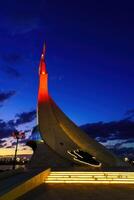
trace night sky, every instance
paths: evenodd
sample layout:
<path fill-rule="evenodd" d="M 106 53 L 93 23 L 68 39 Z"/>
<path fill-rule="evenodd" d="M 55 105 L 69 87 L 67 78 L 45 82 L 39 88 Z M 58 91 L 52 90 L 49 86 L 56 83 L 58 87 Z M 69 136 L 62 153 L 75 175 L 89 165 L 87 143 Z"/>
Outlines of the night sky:
<path fill-rule="evenodd" d="M 36 114 L 35 112 L 37 103 L 38 81 L 38 67 L 44 41 L 46 41 L 47 52 L 46 56 L 47 70 L 49 74 L 49 90 L 51 95 L 56 102 L 69 117 L 78 125 L 88 124 L 101 122 L 108 124 L 112 121 L 117 122 L 128 120 L 132 122 L 131 133 L 129 137 L 114 138 L 119 144 L 119 139 L 123 142 L 129 141 L 129 146 L 133 147 L 134 141 L 132 133 L 132 126 L 134 131 L 133 119 L 134 111 L 134 17 L 134 5 L 133 1 L 122 1 L 118 0 L 114 1 L 64 0 L 8 0 L 0 2 L 0 100 L 0 145 L 9 148 L 14 145 L 10 136 L 13 128 L 20 130 L 25 130 L 27 134 L 27 138 L 29 137 L 31 128 L 36 125 Z M 107 137 L 106 143 L 111 139 Z"/>

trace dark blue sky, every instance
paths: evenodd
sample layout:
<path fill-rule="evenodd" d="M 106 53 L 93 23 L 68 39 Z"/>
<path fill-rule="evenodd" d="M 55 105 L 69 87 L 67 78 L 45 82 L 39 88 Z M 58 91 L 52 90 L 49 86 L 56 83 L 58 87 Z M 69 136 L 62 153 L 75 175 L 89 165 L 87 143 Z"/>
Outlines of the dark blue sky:
<path fill-rule="evenodd" d="M 0 2 L 0 77 L 1 93 L 11 93 L 6 99 L 1 101 L 0 114 L 3 121 L 11 120 L 19 113 L 31 111 L 36 108 L 37 101 L 38 79 L 38 66 L 44 40 L 46 40 L 47 46 L 47 54 L 46 58 L 47 64 L 47 69 L 49 73 L 49 90 L 52 96 L 60 107 L 79 125 L 87 123 L 102 121 L 106 122 L 114 120 L 118 120 L 122 119 L 127 111 L 134 108 L 134 39 L 134 5 L 133 1 L 122 1 L 118 0 L 114 1 L 64 0 L 18 0 L 8 0 Z"/>

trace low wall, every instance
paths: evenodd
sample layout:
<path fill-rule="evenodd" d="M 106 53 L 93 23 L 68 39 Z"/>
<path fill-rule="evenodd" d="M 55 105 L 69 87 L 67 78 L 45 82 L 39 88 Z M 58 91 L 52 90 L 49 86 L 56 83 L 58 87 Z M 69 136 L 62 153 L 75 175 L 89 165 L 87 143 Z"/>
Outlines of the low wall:
<path fill-rule="evenodd" d="M 12 189 L 7 192 L 0 197 L 0 200 L 13 200 L 21 196 L 31 190 L 43 183 L 45 179 L 49 175 L 50 171 L 50 169 L 48 169 L 36 175 L 24 182 L 19 184 L 19 185 Z"/>

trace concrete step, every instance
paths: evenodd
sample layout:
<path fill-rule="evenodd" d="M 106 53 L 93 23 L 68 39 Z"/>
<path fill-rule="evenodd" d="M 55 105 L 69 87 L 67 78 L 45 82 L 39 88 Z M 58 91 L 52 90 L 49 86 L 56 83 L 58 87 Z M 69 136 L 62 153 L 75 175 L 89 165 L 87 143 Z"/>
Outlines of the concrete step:
<path fill-rule="evenodd" d="M 61 171 L 62 172 L 52 171 L 49 175 L 45 181 L 45 183 L 113 183 L 113 184 L 117 183 L 128 184 L 134 184 L 134 172 L 70 172 L 72 171 L 67 172 Z"/>

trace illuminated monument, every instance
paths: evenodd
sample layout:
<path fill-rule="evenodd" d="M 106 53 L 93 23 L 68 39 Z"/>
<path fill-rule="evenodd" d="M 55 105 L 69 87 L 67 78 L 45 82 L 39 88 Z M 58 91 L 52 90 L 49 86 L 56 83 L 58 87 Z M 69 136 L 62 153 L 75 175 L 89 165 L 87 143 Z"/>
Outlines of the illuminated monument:
<path fill-rule="evenodd" d="M 27 145 L 31 146 L 34 152 L 31 161 L 28 165 L 28 170 L 23 169 L 7 172 L 3 172 L 1 177 L 0 194 L 0 200 L 14 200 L 21 196 L 23 197 L 18 199 L 39 199 L 46 196 L 49 199 L 55 198 L 55 192 L 58 191 L 59 199 L 64 195 L 67 200 L 66 191 L 70 191 L 69 187 L 58 186 L 58 190 L 53 190 L 50 185 L 48 193 L 46 188 L 44 191 L 44 183 L 47 184 L 53 183 L 54 184 L 66 183 L 72 184 L 79 183 L 80 185 L 80 190 L 84 188 L 84 193 L 79 192 L 77 187 L 71 187 L 71 196 L 78 199 L 83 199 L 85 196 L 87 200 L 90 191 L 87 186 L 81 188 L 81 184 L 89 183 L 105 184 L 134 184 L 134 175 L 133 168 L 131 168 L 125 163 L 111 153 L 103 146 L 91 138 L 71 121 L 59 108 L 51 98 L 48 91 L 48 75 L 46 69 L 46 64 L 44 59 L 45 55 L 45 49 L 44 47 L 40 62 L 39 71 L 39 81 L 38 104 L 37 114 L 38 116 L 38 126 L 34 126 L 32 137 Z M 26 193 L 32 190 L 27 196 L 22 196 Z M 126 197 L 127 199 L 128 195 L 125 190 Z M 98 193 L 93 192 L 93 196 Z M 96 191 L 100 190 L 98 186 Z M 111 194 L 114 194 L 112 188 Z M 40 135 L 36 135 L 36 133 L 40 133 Z M 37 190 L 33 190 L 38 186 Z M 105 196 L 105 192 L 101 197 Z M 114 166 L 114 172 L 112 170 Z M 127 187 L 123 187 L 124 190 Z M 52 193 L 49 191 L 52 189 Z M 59 195 L 61 191 L 62 195 Z"/>
<path fill-rule="evenodd" d="M 38 119 L 38 125 L 39 131 L 44 142 L 38 145 L 37 149 L 33 157 L 31 162 L 31 166 L 37 165 L 47 167 L 52 167 L 50 168 L 63 166 L 65 167 L 82 165 L 83 166 L 99 168 L 102 167 L 119 167 L 127 165 L 123 161 L 110 152 L 102 145 L 90 137 L 82 130 L 69 119 L 56 104 L 49 94 L 48 89 L 48 74 L 46 69 L 45 54 L 46 49 L 44 45 L 43 51 L 40 62 L 39 69 L 39 80 L 38 103 L 38 107 L 37 111 Z"/>

